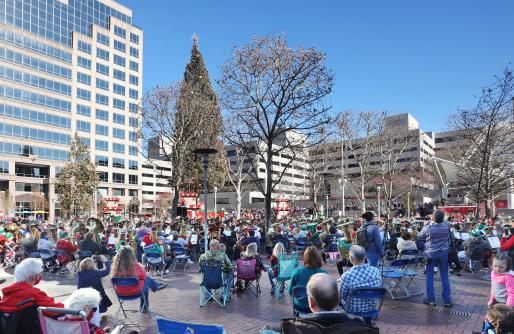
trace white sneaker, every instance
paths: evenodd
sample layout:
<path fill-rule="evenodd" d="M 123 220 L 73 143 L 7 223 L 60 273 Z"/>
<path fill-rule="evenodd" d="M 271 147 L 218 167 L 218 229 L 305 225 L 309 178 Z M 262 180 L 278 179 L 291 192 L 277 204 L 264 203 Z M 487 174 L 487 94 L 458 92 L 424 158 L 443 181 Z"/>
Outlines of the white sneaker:
<path fill-rule="evenodd" d="M 163 274 L 168 274 L 169 272 L 168 268 L 167 270 L 164 270 Z"/>

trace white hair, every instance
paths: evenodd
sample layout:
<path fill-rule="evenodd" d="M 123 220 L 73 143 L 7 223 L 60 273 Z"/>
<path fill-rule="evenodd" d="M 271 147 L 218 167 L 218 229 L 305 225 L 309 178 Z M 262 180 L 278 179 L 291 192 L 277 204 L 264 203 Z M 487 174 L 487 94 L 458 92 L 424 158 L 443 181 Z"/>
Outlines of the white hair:
<path fill-rule="evenodd" d="M 254 242 L 253 242 L 249 244 L 248 243 L 246 250 L 244 254 L 247 257 L 254 257 L 258 255 L 257 246 L 258 245 Z"/>
<path fill-rule="evenodd" d="M 354 260 L 355 260 L 359 262 L 364 261 L 364 260 L 366 256 L 366 252 L 365 248 L 359 245 L 353 245 L 350 247 L 349 254 Z"/>
<path fill-rule="evenodd" d="M 64 303 L 65 308 L 76 310 L 84 310 L 88 307 L 93 308 L 98 307 L 101 299 L 100 293 L 96 290 L 92 288 L 80 288 L 82 289 L 75 290 L 68 298 Z"/>
<path fill-rule="evenodd" d="M 41 259 L 31 258 L 27 258 L 22 261 L 17 265 L 16 265 L 14 273 L 16 282 L 32 282 L 35 278 L 35 277 L 43 272 L 43 264 Z"/>
<path fill-rule="evenodd" d="M 284 246 L 281 242 L 277 242 L 274 247 L 272 254 L 276 257 L 278 258 L 280 255 L 284 253 Z"/>

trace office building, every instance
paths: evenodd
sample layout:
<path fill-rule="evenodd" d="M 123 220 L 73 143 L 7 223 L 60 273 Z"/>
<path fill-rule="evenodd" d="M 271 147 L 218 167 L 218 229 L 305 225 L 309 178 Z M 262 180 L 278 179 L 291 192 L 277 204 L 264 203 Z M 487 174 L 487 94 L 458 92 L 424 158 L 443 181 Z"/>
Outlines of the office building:
<path fill-rule="evenodd" d="M 60 215 L 59 204 L 55 191 L 56 176 L 68 160 L 70 143 L 75 133 L 90 147 L 91 157 L 98 167 L 100 182 L 98 192 L 102 198 L 120 198 L 118 206 L 126 207 L 133 197 L 141 199 L 141 161 L 139 157 L 140 140 L 138 136 L 141 116 L 138 106 L 142 95 L 143 49 L 143 30 L 133 25 L 131 10 L 112 0 L 0 0 L 0 190 L 13 198 L 8 211 L 47 211 L 49 220 Z"/>

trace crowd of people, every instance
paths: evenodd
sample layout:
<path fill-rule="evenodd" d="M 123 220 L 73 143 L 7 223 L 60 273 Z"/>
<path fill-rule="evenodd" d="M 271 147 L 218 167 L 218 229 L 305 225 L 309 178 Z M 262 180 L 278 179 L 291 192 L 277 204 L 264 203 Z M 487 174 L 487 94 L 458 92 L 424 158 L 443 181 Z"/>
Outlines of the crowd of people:
<path fill-rule="evenodd" d="M 100 318 L 112 304 L 102 284 L 102 277 L 138 277 L 139 287 L 114 286 L 118 295 L 130 295 L 142 290 L 140 310 L 145 313 L 150 306 L 149 290 L 156 292 L 167 287 L 155 277 L 169 274 L 170 267 L 178 257 L 190 264 L 198 258 L 200 270 L 206 263 L 220 263 L 224 282 L 223 295 L 229 302 L 233 294 L 246 291 L 251 283 L 246 277 L 239 277 L 238 259 L 251 264 L 256 282 L 265 271 L 271 284 L 270 293 L 280 297 L 285 291 L 285 285 L 279 283 L 279 269 L 282 255 L 298 253 L 303 261 L 291 274 L 287 292 L 291 295 L 296 287 L 306 287 L 307 298 L 293 298 L 294 307 L 301 314 L 311 314 L 307 318 L 282 320 L 282 329 L 292 325 L 309 331 L 313 323 L 324 326 L 350 322 L 363 328 L 363 333 L 372 333 L 375 327 L 371 318 L 355 318 L 351 314 L 363 314 L 376 308 L 378 301 L 362 300 L 351 295 L 359 287 L 383 287 L 383 267 L 386 262 L 396 258 L 423 257 L 426 291 L 423 303 L 435 306 L 434 274 L 438 273 L 441 279 L 443 307 L 451 308 L 453 304 L 449 274 L 460 276 L 463 270 L 476 270 L 476 266 L 489 267 L 491 286 L 488 313 L 484 321 L 484 331 L 495 332 L 511 323 L 514 313 L 505 311 L 514 308 L 514 274 L 511 257 L 514 253 L 514 231 L 509 218 L 481 220 L 468 217 L 458 222 L 437 210 L 428 220 L 397 220 L 385 223 L 368 210 L 357 220 L 344 219 L 319 222 L 283 220 L 275 221 L 267 231 L 260 219 L 212 221 L 207 236 L 202 235 L 201 223 L 193 220 L 174 223 L 128 222 L 116 223 L 111 221 L 61 222 L 55 225 L 21 220 L 5 220 L 0 222 L 0 261 L 5 268 L 14 267 L 15 283 L 3 288 L 0 311 L 14 312 L 18 303 L 33 295 L 35 305 L 56 307 L 71 306 L 79 308 L 89 314 L 94 333 L 101 333 Z M 64 304 L 58 303 L 36 287 L 45 271 L 69 275 L 69 264 L 78 262 L 77 289 Z M 325 264 L 332 259 L 339 272 L 337 279 L 329 275 Z M 269 267 L 264 254 L 269 253 Z M 209 247 L 203 249 L 206 237 Z M 152 258 L 158 258 L 158 262 L 151 263 Z M 334 284 L 337 298 L 334 303 Z M 337 316 L 330 315 L 337 308 Z M 491 242 L 495 237 L 499 243 Z M 149 274 L 153 269 L 156 275 Z"/>

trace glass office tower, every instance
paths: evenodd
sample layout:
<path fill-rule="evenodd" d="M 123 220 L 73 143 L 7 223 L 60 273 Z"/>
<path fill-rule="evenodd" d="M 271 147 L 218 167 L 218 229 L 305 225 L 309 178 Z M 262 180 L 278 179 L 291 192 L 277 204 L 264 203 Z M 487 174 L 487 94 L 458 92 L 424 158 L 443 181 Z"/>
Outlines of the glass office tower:
<path fill-rule="evenodd" d="M 58 198 L 55 194 L 55 178 L 68 159 L 70 143 L 75 133 L 90 147 L 92 160 L 96 163 L 101 182 L 98 189 L 99 197 L 120 199 L 109 203 L 116 203 L 116 213 L 123 214 L 131 203 L 136 204 L 135 198 L 141 199 L 141 163 L 138 152 L 141 144 L 138 134 L 141 114 L 138 107 L 142 93 L 143 31 L 132 24 L 132 11 L 112 0 L 0 0 L 0 216 L 17 212 L 27 215 L 31 212 L 38 211 L 51 220 L 60 214 Z"/>

